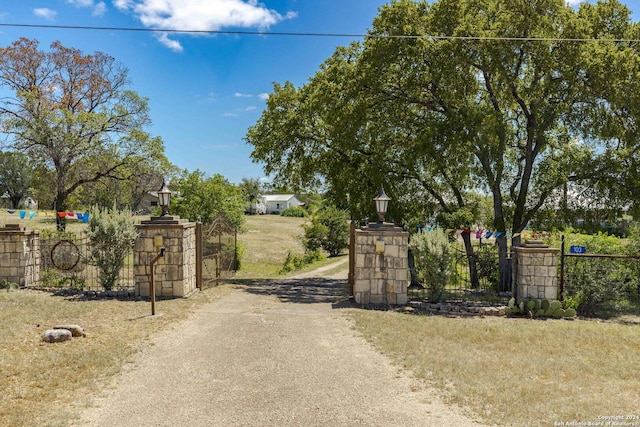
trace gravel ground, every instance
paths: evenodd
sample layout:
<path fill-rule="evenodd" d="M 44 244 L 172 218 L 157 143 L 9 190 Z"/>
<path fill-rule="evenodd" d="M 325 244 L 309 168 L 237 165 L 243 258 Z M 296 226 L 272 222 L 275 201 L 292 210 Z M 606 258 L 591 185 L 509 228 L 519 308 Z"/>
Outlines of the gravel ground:
<path fill-rule="evenodd" d="M 336 304 L 345 281 L 306 275 L 282 282 L 240 287 L 229 296 L 204 306 L 182 323 L 153 336 L 151 343 L 138 354 L 134 363 L 116 378 L 112 387 L 97 396 L 92 407 L 86 409 L 77 425 L 106 426 L 480 426 L 461 409 L 443 404 L 435 391 L 409 376 L 376 351 L 354 331 L 344 313 Z"/>

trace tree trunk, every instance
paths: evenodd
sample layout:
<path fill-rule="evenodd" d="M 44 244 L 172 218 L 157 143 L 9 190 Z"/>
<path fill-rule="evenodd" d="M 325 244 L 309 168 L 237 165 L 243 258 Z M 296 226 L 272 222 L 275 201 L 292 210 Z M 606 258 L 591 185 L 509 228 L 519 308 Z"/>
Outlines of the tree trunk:
<path fill-rule="evenodd" d="M 22 197 L 16 198 L 18 197 L 12 197 L 14 198 L 10 198 L 12 206 L 12 209 L 17 209 L 19 208 L 19 204 L 22 199 Z"/>
<path fill-rule="evenodd" d="M 56 217 L 56 230 L 62 232 L 66 231 L 66 217 L 61 216 L 57 213 L 62 212 L 66 212 L 66 194 L 58 194 L 54 201 L 54 209 Z"/>
<path fill-rule="evenodd" d="M 473 247 L 471 243 L 471 233 L 462 233 L 462 236 L 465 247 L 466 254 L 470 275 L 470 284 L 473 289 L 477 289 L 479 286 L 479 279 L 477 269 L 476 257 L 474 251 Z"/>
<path fill-rule="evenodd" d="M 496 243 L 498 248 L 499 262 L 499 283 L 498 290 L 499 292 L 511 290 L 509 286 L 511 282 L 511 267 L 510 260 L 508 256 L 508 243 L 505 235 L 503 234 L 496 239 Z"/>

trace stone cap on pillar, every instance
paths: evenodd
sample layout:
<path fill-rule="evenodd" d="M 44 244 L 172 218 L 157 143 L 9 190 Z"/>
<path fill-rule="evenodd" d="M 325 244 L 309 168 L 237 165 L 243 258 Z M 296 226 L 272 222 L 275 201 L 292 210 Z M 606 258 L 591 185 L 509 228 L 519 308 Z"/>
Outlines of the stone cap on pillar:
<path fill-rule="evenodd" d="M 525 244 L 519 247 L 515 247 L 516 252 L 558 252 L 561 250 L 558 248 L 551 248 L 541 240 L 525 239 Z"/>
<path fill-rule="evenodd" d="M 527 248 L 547 248 L 550 247 L 543 242 L 544 241 L 534 239 L 526 239 L 525 242 L 524 247 Z"/>
<path fill-rule="evenodd" d="M 184 219 L 177 216 L 156 216 L 150 218 L 150 220 L 141 221 L 141 224 L 146 225 L 173 225 L 184 224 L 188 222 L 188 219 Z"/>
<path fill-rule="evenodd" d="M 26 227 L 20 226 L 20 224 L 6 224 L 4 227 L 0 228 L 0 232 L 9 232 L 22 231 L 26 231 Z"/>
<path fill-rule="evenodd" d="M 383 223 L 377 222 L 369 223 L 360 230 L 364 231 L 387 232 L 405 232 L 401 227 L 397 227 L 394 223 L 390 223 L 384 222 Z"/>

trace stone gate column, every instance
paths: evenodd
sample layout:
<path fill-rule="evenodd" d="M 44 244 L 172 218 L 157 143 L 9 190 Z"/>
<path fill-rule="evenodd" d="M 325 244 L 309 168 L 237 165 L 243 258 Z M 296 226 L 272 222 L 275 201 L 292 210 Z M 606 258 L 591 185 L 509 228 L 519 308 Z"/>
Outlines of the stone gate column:
<path fill-rule="evenodd" d="M 546 299 L 552 301 L 558 299 L 558 279 L 557 275 L 558 255 L 561 249 L 551 248 L 540 241 L 534 240 L 526 240 L 525 245 L 520 247 L 515 247 L 516 257 L 516 267 L 515 276 L 516 296 L 519 301 L 529 298 L 540 300 Z"/>
<path fill-rule="evenodd" d="M 166 255 L 155 264 L 155 296 L 176 297 L 187 297 L 193 294 L 196 290 L 196 224 L 178 217 L 162 216 L 153 218 L 136 226 L 139 234 L 134 247 L 134 277 L 136 285 L 136 293 L 141 296 L 150 296 L 150 276 L 151 272 L 150 263 L 159 254 L 159 248 L 155 244 L 162 240 Z"/>
<path fill-rule="evenodd" d="M 356 303 L 367 305 L 374 304 L 400 305 L 407 303 L 408 270 L 408 241 L 409 233 L 392 224 L 382 223 L 374 223 L 355 232 L 354 298 Z"/>
<path fill-rule="evenodd" d="M 34 285 L 39 282 L 40 272 L 40 244 L 39 231 L 35 230 L 29 230 L 16 224 L 8 224 L 0 230 L 0 280 L 5 280 L 9 283 L 14 283 L 22 287 Z"/>

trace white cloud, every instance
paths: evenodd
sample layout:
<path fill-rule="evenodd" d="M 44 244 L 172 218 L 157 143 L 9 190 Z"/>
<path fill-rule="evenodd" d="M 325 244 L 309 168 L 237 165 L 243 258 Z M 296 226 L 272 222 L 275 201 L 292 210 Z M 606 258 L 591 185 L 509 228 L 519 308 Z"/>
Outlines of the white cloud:
<path fill-rule="evenodd" d="M 106 12 L 107 8 L 106 4 L 103 0 L 95 4 L 95 0 L 67 0 L 67 3 L 79 8 L 93 8 L 92 15 L 95 16 L 103 16 Z"/>
<path fill-rule="evenodd" d="M 257 109 L 257 107 L 255 106 L 249 106 L 245 108 L 245 111 L 252 111 Z"/>
<path fill-rule="evenodd" d="M 284 16 L 276 11 L 255 0 L 117 0 L 113 0 L 113 5 L 121 11 L 131 13 L 142 22 L 144 26 L 149 28 L 194 31 L 217 31 L 226 27 L 254 28 L 265 29 L 286 19 L 294 19 L 298 14 L 294 12 L 287 12 Z M 70 0 L 74 1 L 89 1 L 87 0 Z"/>
<path fill-rule="evenodd" d="M 269 94 L 267 93 L 260 93 L 258 96 L 258 98 L 265 101 L 269 98 Z"/>
<path fill-rule="evenodd" d="M 43 18 L 47 20 L 54 20 L 54 19 L 57 14 L 57 12 L 53 10 L 46 8 L 35 8 L 34 10 L 33 8 L 33 13 L 37 16 Z"/>
<path fill-rule="evenodd" d="M 160 34 L 156 34 L 156 38 L 164 45 L 170 49 L 176 52 L 180 52 L 184 51 L 182 46 L 178 41 L 170 39 L 167 34 L 168 33 L 158 33 Z"/>
<path fill-rule="evenodd" d="M 240 92 L 236 92 L 234 95 L 234 97 L 245 98 L 250 98 L 254 95 L 241 93 Z"/>
<path fill-rule="evenodd" d="M 566 0 L 567 5 L 571 6 L 575 6 L 583 2 L 585 0 Z"/>
<path fill-rule="evenodd" d="M 71 4 L 77 7 L 92 7 L 94 3 L 94 0 L 67 0 L 67 3 Z"/>
<path fill-rule="evenodd" d="M 96 4 L 92 12 L 92 15 L 95 16 L 103 16 L 106 12 L 107 8 L 105 3 L 104 2 L 100 2 Z"/>
<path fill-rule="evenodd" d="M 236 113 L 226 112 L 222 115 L 225 117 L 237 117 L 238 115 Z"/>
<path fill-rule="evenodd" d="M 120 10 L 125 11 L 130 10 L 133 6 L 133 0 L 113 0 L 113 2 L 114 6 Z"/>

